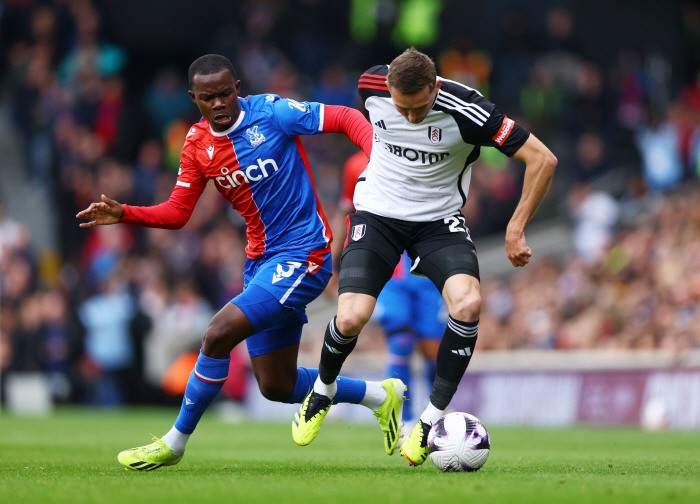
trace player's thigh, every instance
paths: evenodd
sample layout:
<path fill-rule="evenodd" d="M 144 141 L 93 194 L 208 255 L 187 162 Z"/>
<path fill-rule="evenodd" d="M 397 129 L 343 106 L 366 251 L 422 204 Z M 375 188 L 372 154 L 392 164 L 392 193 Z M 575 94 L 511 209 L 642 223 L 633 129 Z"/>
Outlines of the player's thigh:
<path fill-rule="evenodd" d="M 372 250 L 364 249 L 354 249 L 344 254 L 339 273 L 339 289 L 338 310 L 336 320 L 336 326 L 341 333 L 346 336 L 354 336 L 358 334 L 369 320 L 373 312 L 378 297 L 387 281 L 391 278 L 395 265 L 390 265 L 379 255 Z"/>
<path fill-rule="evenodd" d="M 404 237 L 399 229 L 395 226 L 396 222 L 382 218 L 366 212 L 358 212 L 348 216 L 346 220 L 348 233 L 342 255 L 339 273 L 339 294 L 348 293 L 357 293 L 366 294 L 377 298 L 383 287 L 392 275 L 404 249 Z"/>
<path fill-rule="evenodd" d="M 339 272 L 339 294 L 362 294 L 377 298 L 384 287 L 391 277 L 400 256 L 396 254 L 396 261 L 392 263 L 387 262 L 381 255 L 371 249 L 355 248 L 344 253 Z"/>
<path fill-rule="evenodd" d="M 429 278 L 435 285 L 441 294 L 448 278 L 460 274 L 465 274 L 475 278 L 478 282 L 480 277 L 478 260 L 476 250 L 470 238 L 468 229 L 463 226 L 455 225 L 453 221 L 446 220 L 427 224 L 421 234 L 411 245 L 408 251 L 413 261 L 412 270 Z"/>

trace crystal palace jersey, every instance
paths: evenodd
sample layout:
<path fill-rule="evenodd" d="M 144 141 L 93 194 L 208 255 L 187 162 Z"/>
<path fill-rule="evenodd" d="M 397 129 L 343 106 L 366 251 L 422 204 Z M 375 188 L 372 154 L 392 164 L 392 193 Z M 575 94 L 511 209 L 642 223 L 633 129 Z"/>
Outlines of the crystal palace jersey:
<path fill-rule="evenodd" d="M 356 209 L 370 212 L 377 215 L 409 221 L 434 221 L 454 215 L 466 202 L 471 175 L 471 166 L 480 154 L 480 146 L 493 146 L 510 157 L 523 145 L 529 136 L 529 132 L 503 114 L 477 91 L 454 81 L 438 78 L 441 83 L 434 105 L 424 120 L 418 124 L 409 123 L 395 108 L 386 83 L 388 65 L 370 68 L 359 80 L 359 93 L 369 114 L 374 133 L 374 145 L 366 171 L 358 180 L 353 201 Z"/>
<path fill-rule="evenodd" d="M 306 155 L 298 135 L 310 135 L 324 132 L 324 104 L 299 102 L 269 94 L 240 98 L 242 110 L 234 125 L 225 132 L 215 132 L 204 119 L 189 130 L 182 153 L 177 185 L 201 192 L 210 179 L 217 189 L 244 218 L 247 224 L 247 256 L 252 259 L 268 256 L 281 251 L 302 250 L 329 250 L 331 235 L 326 219 L 316 197 Z"/>

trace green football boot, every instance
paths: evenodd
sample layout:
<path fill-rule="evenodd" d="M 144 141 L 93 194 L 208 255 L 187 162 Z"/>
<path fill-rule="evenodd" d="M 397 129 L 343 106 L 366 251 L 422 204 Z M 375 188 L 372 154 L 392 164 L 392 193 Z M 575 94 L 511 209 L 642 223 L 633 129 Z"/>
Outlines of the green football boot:
<path fill-rule="evenodd" d="M 393 454 L 400 436 L 400 431 L 402 424 L 402 420 L 403 406 L 405 398 L 403 392 L 407 390 L 406 386 L 400 379 L 387 379 L 381 382 L 382 386 L 387 392 L 387 397 L 383 404 L 373 413 L 379 422 L 382 429 L 384 441 L 385 450 L 388 455 Z"/>
<path fill-rule="evenodd" d="M 292 430 L 293 438 L 296 444 L 301 446 L 305 446 L 309 444 L 314 440 L 318 433 L 322 423 L 332 404 L 332 400 L 326 396 L 317 393 L 312 390 L 303 401 L 298 413 L 296 413 L 292 424 Z"/>
<path fill-rule="evenodd" d="M 410 464 L 414 466 L 422 464 L 428 456 L 427 443 L 428 434 L 431 427 L 429 424 L 425 424 L 419 419 L 407 440 L 402 444 L 400 450 L 402 455 L 407 458 Z"/>
<path fill-rule="evenodd" d="M 169 448 L 163 439 L 159 439 L 154 436 L 154 442 L 144 446 L 125 450 L 118 454 L 118 461 L 128 469 L 143 471 L 151 471 L 161 467 L 175 465 L 182 459 L 184 452 L 180 454 L 175 454 L 171 448 Z"/>

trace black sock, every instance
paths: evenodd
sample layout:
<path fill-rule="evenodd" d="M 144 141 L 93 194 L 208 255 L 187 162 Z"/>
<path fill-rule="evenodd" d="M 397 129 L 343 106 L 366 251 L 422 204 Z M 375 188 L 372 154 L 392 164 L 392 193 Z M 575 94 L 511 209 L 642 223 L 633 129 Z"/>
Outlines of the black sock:
<path fill-rule="evenodd" d="M 448 406 L 467 368 L 474 350 L 477 338 L 479 322 L 463 322 L 455 320 L 450 315 L 447 326 L 439 347 L 436 362 L 436 377 L 430 400 L 436 408 L 443 410 Z"/>
<path fill-rule="evenodd" d="M 357 336 L 347 337 L 341 334 L 336 325 L 336 318 L 334 317 L 327 327 L 325 334 L 319 367 L 319 377 L 323 383 L 328 384 L 333 383 L 339 374 L 345 360 L 356 345 L 357 341 Z"/>

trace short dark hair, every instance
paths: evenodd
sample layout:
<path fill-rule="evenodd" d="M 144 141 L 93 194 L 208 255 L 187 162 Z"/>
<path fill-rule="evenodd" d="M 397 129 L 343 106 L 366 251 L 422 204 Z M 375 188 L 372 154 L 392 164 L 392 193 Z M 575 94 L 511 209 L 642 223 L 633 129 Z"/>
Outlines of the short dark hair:
<path fill-rule="evenodd" d="M 188 73 L 188 81 L 191 90 L 194 86 L 194 77 L 197 75 L 209 75 L 218 73 L 224 70 L 228 70 L 231 74 L 235 82 L 236 79 L 236 72 L 230 60 L 224 56 L 216 54 L 208 54 L 198 58 L 190 65 Z"/>
<path fill-rule="evenodd" d="M 411 47 L 394 59 L 390 65 L 387 77 L 387 82 L 388 86 L 403 94 L 414 94 L 419 92 L 429 85 L 431 92 L 434 88 L 437 75 L 434 62 L 429 56 L 416 50 L 415 47 Z"/>

